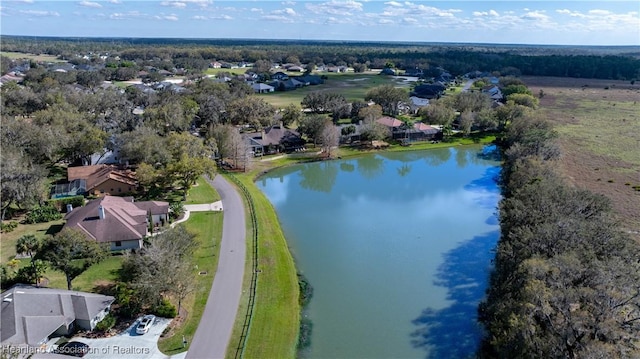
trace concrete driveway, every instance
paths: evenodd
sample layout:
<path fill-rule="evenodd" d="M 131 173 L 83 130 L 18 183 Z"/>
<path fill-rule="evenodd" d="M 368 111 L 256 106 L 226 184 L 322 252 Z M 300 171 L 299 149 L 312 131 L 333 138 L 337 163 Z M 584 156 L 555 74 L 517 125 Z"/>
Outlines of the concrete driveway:
<path fill-rule="evenodd" d="M 106 359 L 117 358 L 148 359 L 164 359 L 169 357 L 158 350 L 157 343 L 161 334 L 166 327 L 170 323 L 171 319 L 161 318 L 156 318 L 156 320 L 147 333 L 143 335 L 136 334 L 135 328 L 139 321 L 134 322 L 128 329 L 117 335 L 109 338 L 92 339 L 80 337 L 75 337 L 71 340 L 85 343 L 89 345 L 89 353 L 83 357 L 89 359 Z"/>

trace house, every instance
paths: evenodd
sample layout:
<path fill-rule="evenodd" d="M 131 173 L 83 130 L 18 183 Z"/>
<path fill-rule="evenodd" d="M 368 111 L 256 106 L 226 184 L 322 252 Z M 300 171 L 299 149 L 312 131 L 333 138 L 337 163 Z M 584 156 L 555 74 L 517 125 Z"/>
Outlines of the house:
<path fill-rule="evenodd" d="M 395 139 L 404 137 L 404 130 L 406 126 L 405 123 L 395 118 L 387 116 L 384 116 L 376 120 L 376 122 L 385 126 L 388 128 L 391 134 L 391 137 Z"/>
<path fill-rule="evenodd" d="M 169 202 L 153 201 L 134 202 L 133 197 L 106 196 L 89 202 L 83 207 L 73 209 L 64 216 L 66 222 L 64 227 L 78 228 L 92 239 L 100 243 L 110 243 L 110 250 L 138 249 L 143 247 L 143 238 L 151 235 L 150 228 L 160 227 L 168 222 Z"/>
<path fill-rule="evenodd" d="M 259 94 L 265 93 L 274 92 L 275 88 L 272 86 L 262 83 L 255 83 L 250 87 L 252 87 L 255 93 L 261 93 Z"/>
<path fill-rule="evenodd" d="M 109 313 L 110 307 L 114 301 L 114 297 L 91 293 L 49 288 L 39 288 L 27 285 L 18 284 L 2 293 L 1 324 L 1 343 L 3 347 L 10 345 L 14 346 L 25 345 L 36 347 L 44 345 L 52 337 L 72 334 L 78 329 L 91 331 Z"/>
<path fill-rule="evenodd" d="M 271 75 L 271 78 L 275 80 L 282 81 L 288 80 L 289 79 L 289 75 L 281 71 L 278 71 Z"/>
<path fill-rule="evenodd" d="M 395 76 L 396 75 L 396 71 L 394 69 L 387 67 L 385 67 L 380 73 L 380 75 L 391 75 Z"/>
<path fill-rule="evenodd" d="M 410 95 L 413 96 L 426 99 L 430 99 L 439 98 L 443 94 L 447 87 L 440 83 L 434 83 L 432 84 L 423 84 L 416 86 Z"/>
<path fill-rule="evenodd" d="M 87 193 L 94 196 L 115 195 L 122 195 L 135 192 L 138 185 L 134 171 L 121 169 L 116 166 L 102 164 L 102 165 L 83 166 L 71 167 L 67 167 L 67 180 L 71 182 L 78 179 L 85 180 Z"/>
<path fill-rule="evenodd" d="M 418 141 L 433 140 L 437 140 L 442 138 L 442 132 L 434 127 L 427 125 L 421 122 L 415 122 L 412 128 L 406 128 L 405 138 L 409 141 Z"/>
<path fill-rule="evenodd" d="M 304 141 L 298 132 L 290 129 L 286 128 L 281 124 L 268 127 L 260 132 L 248 133 L 244 135 L 248 144 L 252 149 L 254 155 L 270 154 L 280 152 L 290 152 L 303 147 L 304 145 Z"/>
<path fill-rule="evenodd" d="M 498 101 L 502 100 L 503 96 L 501 92 L 501 91 L 497 85 L 486 85 L 488 86 L 484 86 L 481 90 L 482 93 L 486 93 L 490 96 L 492 100 L 497 101 Z"/>
<path fill-rule="evenodd" d="M 325 83 L 321 76 L 308 74 L 301 76 L 295 77 L 295 79 L 304 83 L 308 85 L 317 85 Z"/>
<path fill-rule="evenodd" d="M 294 72 L 303 72 L 304 70 L 304 68 L 300 66 L 295 65 L 287 68 L 287 71 Z"/>
<path fill-rule="evenodd" d="M 215 62 L 211 62 L 209 66 L 211 68 L 218 69 L 222 67 L 222 63 L 221 63 L 217 61 L 213 61 Z"/>
<path fill-rule="evenodd" d="M 411 112 L 415 114 L 416 113 L 421 109 L 419 108 L 425 107 L 429 105 L 429 100 L 425 98 L 421 98 L 416 96 L 412 96 L 408 99 L 410 99 L 409 107 Z"/>

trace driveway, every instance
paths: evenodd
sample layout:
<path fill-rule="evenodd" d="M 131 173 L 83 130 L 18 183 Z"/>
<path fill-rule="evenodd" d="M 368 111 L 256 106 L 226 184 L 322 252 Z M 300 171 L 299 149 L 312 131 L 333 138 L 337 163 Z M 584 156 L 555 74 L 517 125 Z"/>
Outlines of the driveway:
<path fill-rule="evenodd" d="M 80 337 L 76 337 L 71 340 L 82 342 L 89 345 L 89 353 L 83 357 L 89 359 L 110 359 L 116 357 L 138 359 L 163 359 L 169 357 L 161 352 L 156 345 L 162 332 L 172 319 L 161 318 L 157 318 L 146 334 L 142 335 L 136 334 L 135 328 L 139 321 L 134 322 L 129 328 L 121 333 L 109 338 L 92 339 Z"/>
<path fill-rule="evenodd" d="M 204 312 L 186 356 L 187 359 L 206 359 L 224 358 L 231 336 L 241 296 L 246 250 L 246 243 L 245 212 L 242 199 L 236 189 L 223 177 L 219 175 L 212 181 L 208 180 L 220 194 L 224 208 L 223 228 L 217 269 Z"/>

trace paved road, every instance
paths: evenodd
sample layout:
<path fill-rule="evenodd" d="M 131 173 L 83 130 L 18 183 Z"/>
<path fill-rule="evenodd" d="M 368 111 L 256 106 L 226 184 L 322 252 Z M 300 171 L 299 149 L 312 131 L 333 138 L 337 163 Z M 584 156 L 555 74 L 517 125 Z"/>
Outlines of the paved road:
<path fill-rule="evenodd" d="M 187 359 L 205 359 L 224 358 L 232 332 L 240 300 L 244 271 L 246 247 L 245 213 L 241 197 L 234 187 L 222 177 L 218 175 L 213 181 L 209 181 L 220 194 L 224 208 L 223 229 L 218 266 L 212 286 L 203 315 L 186 356 Z"/>

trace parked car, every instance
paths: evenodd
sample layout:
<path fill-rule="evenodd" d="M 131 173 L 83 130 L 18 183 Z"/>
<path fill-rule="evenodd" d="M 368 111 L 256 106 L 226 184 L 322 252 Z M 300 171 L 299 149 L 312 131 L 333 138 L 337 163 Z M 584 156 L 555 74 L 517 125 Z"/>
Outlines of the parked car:
<path fill-rule="evenodd" d="M 153 315 L 145 315 L 140 321 L 136 327 L 136 333 L 141 335 L 147 333 L 152 324 L 155 322 L 156 317 Z"/>
<path fill-rule="evenodd" d="M 54 351 L 54 353 L 58 354 L 71 356 L 78 357 L 82 357 L 89 352 L 89 345 L 81 342 L 74 341 L 70 341 L 59 346 Z"/>

